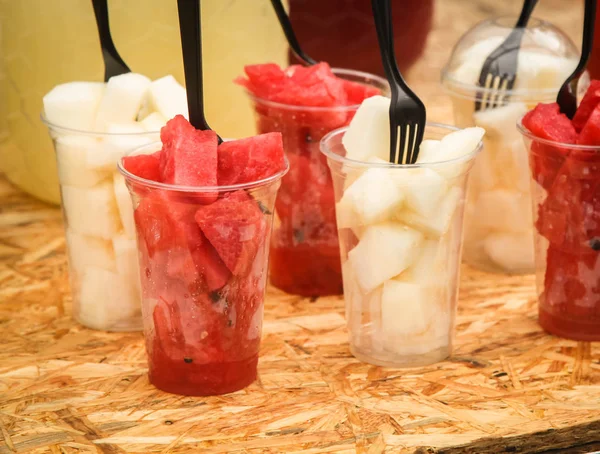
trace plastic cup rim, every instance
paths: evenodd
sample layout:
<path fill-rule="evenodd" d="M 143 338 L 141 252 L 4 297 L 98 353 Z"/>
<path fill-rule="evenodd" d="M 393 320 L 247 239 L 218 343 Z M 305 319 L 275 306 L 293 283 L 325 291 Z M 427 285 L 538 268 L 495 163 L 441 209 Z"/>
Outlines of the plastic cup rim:
<path fill-rule="evenodd" d="M 248 89 L 244 89 L 248 97 L 253 101 L 267 106 L 284 110 L 293 110 L 311 112 L 319 112 L 323 113 L 328 112 L 347 112 L 357 110 L 360 104 L 356 104 L 345 106 L 306 106 L 294 104 L 289 104 L 272 101 L 262 98 L 251 93 Z M 362 71 L 343 68 L 332 68 L 332 72 L 337 75 L 352 75 L 362 77 L 368 80 L 371 80 L 384 87 L 389 87 L 388 81 L 383 77 L 370 73 Z M 375 86 L 375 84 L 366 83 L 369 85 Z"/>
<path fill-rule="evenodd" d="M 554 141 L 547 139 L 542 138 L 535 135 L 521 123 L 524 116 L 517 122 L 517 128 L 522 135 L 532 140 L 543 144 L 555 147 L 573 149 L 581 151 L 591 151 L 600 152 L 600 145 L 591 145 L 573 144 Z"/>
<path fill-rule="evenodd" d="M 114 133 L 83 130 L 77 129 L 55 124 L 48 120 L 44 113 L 40 113 L 40 120 L 51 130 L 77 135 L 97 137 L 113 137 L 118 136 L 139 137 L 160 134 L 160 129 L 155 131 L 133 132 Z"/>
<path fill-rule="evenodd" d="M 284 158 L 285 168 L 274 174 L 266 178 L 246 183 L 241 183 L 232 185 L 210 186 L 194 186 L 178 185 L 158 182 L 140 177 L 129 172 L 123 165 L 123 158 L 133 155 L 137 152 L 147 150 L 154 148 L 157 152 L 163 146 L 159 140 L 136 148 L 131 150 L 118 160 L 117 167 L 120 173 L 124 176 L 126 180 L 142 186 L 163 190 L 183 193 L 228 192 L 232 192 L 240 190 L 254 189 L 260 187 L 266 186 L 279 180 L 289 171 L 290 165 L 288 159 L 284 152 Z"/>
<path fill-rule="evenodd" d="M 469 161 L 479 154 L 483 148 L 483 141 L 480 141 L 476 148 L 468 154 L 455 158 L 449 160 L 425 163 L 405 164 L 396 164 L 388 163 L 359 161 L 342 156 L 332 151 L 326 143 L 335 136 L 344 133 L 349 129 L 349 125 L 332 131 L 323 137 L 320 143 L 320 150 L 327 158 L 345 165 L 349 165 L 354 167 L 377 168 L 392 169 L 390 168 L 405 169 L 432 168 L 443 167 L 452 164 L 456 164 Z M 445 129 L 451 132 L 458 131 L 462 129 L 455 126 L 434 122 L 426 122 L 426 128 L 431 127 Z"/>

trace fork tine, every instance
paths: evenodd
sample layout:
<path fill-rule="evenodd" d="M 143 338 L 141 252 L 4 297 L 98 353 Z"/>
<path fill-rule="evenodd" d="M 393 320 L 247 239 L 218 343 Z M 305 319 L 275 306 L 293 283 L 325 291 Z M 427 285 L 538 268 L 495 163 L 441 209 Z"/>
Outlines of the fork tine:
<path fill-rule="evenodd" d="M 491 85 L 490 90 L 489 102 L 487 107 L 490 108 L 495 108 L 497 104 L 498 94 L 499 96 L 499 91 L 498 89 L 500 85 L 501 77 L 497 75 L 496 74 L 493 78 Z"/>
<path fill-rule="evenodd" d="M 508 85 L 509 76 L 506 74 L 501 78 L 501 82 L 499 88 L 499 93 L 498 97 L 497 106 L 502 106 L 506 104 L 508 99 L 507 89 Z"/>
<path fill-rule="evenodd" d="M 416 140 L 414 149 L 413 154 L 413 158 L 412 162 L 413 164 L 417 162 L 420 149 L 420 145 L 423 140 L 424 136 L 425 123 L 421 123 L 416 123 L 415 128 L 415 136 Z M 424 119 L 421 120 L 424 121 Z"/>
<path fill-rule="evenodd" d="M 491 94 L 490 92 L 493 79 L 492 73 L 488 73 L 486 76 L 484 85 L 483 86 L 484 92 L 483 90 L 482 97 L 481 110 L 486 110 L 489 104 L 489 98 Z"/>
<path fill-rule="evenodd" d="M 408 138 L 407 147 L 407 151 L 406 164 L 410 164 L 414 163 L 413 158 L 415 150 L 416 138 L 416 123 L 411 123 L 407 125 L 407 140 Z"/>
<path fill-rule="evenodd" d="M 390 152 L 389 161 L 392 163 L 397 163 L 396 156 L 397 158 L 399 147 L 399 141 L 398 132 L 399 126 L 390 128 Z"/>
<path fill-rule="evenodd" d="M 408 155 L 407 157 L 408 151 L 407 147 L 408 143 L 407 131 L 408 129 L 408 124 L 403 124 L 398 126 L 400 131 L 399 152 L 397 164 L 407 164 Z"/>

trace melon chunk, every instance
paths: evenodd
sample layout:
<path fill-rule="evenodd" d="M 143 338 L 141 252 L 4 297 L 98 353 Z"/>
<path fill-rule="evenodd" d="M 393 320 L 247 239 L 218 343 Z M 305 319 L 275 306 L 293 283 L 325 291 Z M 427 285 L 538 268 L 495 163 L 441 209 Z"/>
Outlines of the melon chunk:
<path fill-rule="evenodd" d="M 444 161 L 461 158 L 473 152 L 479 145 L 485 133 L 485 129 L 478 127 L 470 127 L 464 129 L 452 132 L 443 137 L 440 142 L 439 147 L 440 154 Z"/>
<path fill-rule="evenodd" d="M 365 231 L 357 246 L 348 253 L 353 267 L 354 274 L 364 292 L 370 292 L 387 280 L 399 274 L 411 265 L 416 258 L 419 246 L 422 240 L 422 234 L 405 226 L 390 222 L 370 226 Z"/>
<path fill-rule="evenodd" d="M 389 122 L 389 117 L 390 99 L 382 96 L 374 96 L 365 100 L 358 109 L 342 139 L 342 143 L 346 150 L 346 157 L 358 161 L 366 161 L 371 157 L 376 157 L 389 162 L 390 139 Z"/>
<path fill-rule="evenodd" d="M 417 163 L 424 163 L 442 161 L 442 160 L 438 154 L 440 151 L 439 147 L 440 143 L 440 140 L 426 139 L 421 142 Z"/>
<path fill-rule="evenodd" d="M 102 142 L 93 137 L 81 135 L 60 135 L 56 138 L 55 147 L 57 158 L 57 164 L 59 180 L 60 184 L 83 188 L 94 186 L 104 179 L 108 178 L 109 174 L 98 169 L 94 169 L 88 165 L 87 158 L 88 154 L 93 153 L 102 153 L 103 147 Z"/>
<path fill-rule="evenodd" d="M 493 233 L 487 236 L 484 241 L 483 246 L 485 252 L 494 263 L 506 270 L 511 271 L 528 270 L 534 268 L 534 254 L 533 233 L 530 231 L 519 233 Z"/>
<path fill-rule="evenodd" d="M 381 314 L 382 312 L 382 330 L 385 338 L 392 338 L 418 336 L 425 334 L 430 327 L 435 316 L 437 305 L 428 286 L 413 283 L 390 280 L 384 283 L 383 288 Z"/>
<path fill-rule="evenodd" d="M 84 131 L 92 131 L 95 125 L 96 114 L 105 89 L 104 83 L 100 82 L 71 82 L 63 84 L 57 85 L 43 97 L 44 113 L 46 118 L 52 124 L 68 128 Z"/>
<path fill-rule="evenodd" d="M 531 230 L 533 224 L 529 198 L 525 194 L 515 191 L 500 189 L 480 193 L 476 203 L 474 211 L 477 215 L 475 219 L 477 227 L 487 228 L 491 230 L 510 232 L 519 232 Z"/>
<path fill-rule="evenodd" d="M 106 85 L 103 97 L 99 105 L 96 120 L 96 131 L 104 131 L 108 123 L 124 123 L 134 121 L 136 118 L 151 82 L 149 78 L 143 75 L 134 73 L 127 73 L 111 77 L 108 81 Z"/>
<path fill-rule="evenodd" d="M 106 239 L 78 234 L 68 227 L 66 233 L 66 238 L 68 249 L 70 266 L 77 276 L 81 277 L 88 266 L 92 266 L 112 271 L 116 271 L 115 255 L 111 241 Z"/>
<path fill-rule="evenodd" d="M 453 218 L 459 203 L 463 197 L 463 191 L 457 187 L 453 187 L 447 194 L 441 202 L 434 214 L 430 216 L 423 216 L 408 210 L 404 210 L 395 217 L 401 221 L 426 234 L 434 237 L 438 237 L 446 233 L 449 229 Z"/>
<path fill-rule="evenodd" d="M 448 279 L 447 276 L 449 272 L 450 262 L 449 246 L 447 237 L 443 237 L 435 240 L 425 240 L 420 247 L 418 257 L 410 267 L 401 274 L 399 280 L 406 282 L 425 284 L 444 282 Z"/>
<path fill-rule="evenodd" d="M 151 109 L 160 113 L 164 118 L 169 119 L 173 118 L 178 114 L 188 118 L 188 114 L 187 97 L 185 88 L 179 84 L 171 74 L 152 82 L 148 90 L 148 101 Z"/>
<path fill-rule="evenodd" d="M 135 149 L 148 144 L 159 139 L 159 135 L 147 133 L 141 124 L 134 122 L 120 124 L 114 123 L 108 123 L 106 126 L 106 132 L 110 134 L 105 137 L 103 150 L 90 150 L 87 157 L 88 165 L 92 168 L 96 169 L 111 170 L 115 169 L 118 161 L 120 159 L 129 152 Z"/>
<path fill-rule="evenodd" d="M 435 171 L 429 168 L 419 168 L 421 169 L 400 170 L 395 173 L 395 179 L 398 184 L 398 188 L 405 196 L 405 205 L 416 214 L 424 216 L 432 216 L 438 207 L 442 198 L 446 193 L 448 189 L 447 180 Z"/>
<path fill-rule="evenodd" d="M 158 112 L 153 112 L 144 118 L 140 123 L 146 131 L 159 133 L 162 127 L 166 124 L 167 120 L 163 115 Z"/>
<path fill-rule="evenodd" d="M 131 197 L 123 176 L 119 173 L 114 173 L 113 187 L 119 213 L 126 237 L 130 239 L 135 239 L 136 231 L 133 214 L 133 209 Z"/>
<path fill-rule="evenodd" d="M 67 224 L 73 231 L 85 235 L 96 236 L 101 238 L 110 239 L 121 229 L 121 223 L 114 194 L 112 182 L 108 181 L 88 189 L 84 189 L 65 185 L 62 186 L 62 199 L 66 217 Z"/>

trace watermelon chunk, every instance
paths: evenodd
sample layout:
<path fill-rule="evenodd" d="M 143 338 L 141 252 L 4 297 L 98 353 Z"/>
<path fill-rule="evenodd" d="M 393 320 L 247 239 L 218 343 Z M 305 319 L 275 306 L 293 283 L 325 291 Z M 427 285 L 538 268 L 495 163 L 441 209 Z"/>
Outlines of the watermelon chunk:
<path fill-rule="evenodd" d="M 273 100 L 274 96 L 284 90 L 287 86 L 289 82 L 289 78 L 281 68 L 276 64 L 272 63 L 266 64 L 248 65 L 244 68 L 247 78 L 240 77 L 235 79 L 235 83 L 239 84 L 247 89 L 256 96 L 264 99 Z"/>
<path fill-rule="evenodd" d="M 583 129 L 589 118 L 600 102 L 600 80 L 592 80 L 578 108 L 572 121 L 573 126 L 577 131 L 581 131 Z"/>
<path fill-rule="evenodd" d="M 264 241 L 266 233 L 266 222 L 257 202 L 243 191 L 237 191 L 226 195 L 212 204 L 199 208 L 195 215 L 195 219 L 203 233 L 216 250 L 225 264 L 234 275 L 244 275 L 250 270 L 260 245 Z"/>
<path fill-rule="evenodd" d="M 594 110 L 590 114 L 578 137 L 577 142 L 578 144 L 587 145 L 600 145 L 600 104 L 598 104 Z M 600 94 L 600 90 L 598 90 L 599 96 Z"/>
<path fill-rule="evenodd" d="M 161 182 L 160 164 L 162 157 L 162 149 L 152 154 L 144 155 L 144 154 L 132 156 L 127 156 L 123 158 L 123 167 L 132 174 L 144 179 Z"/>
<path fill-rule="evenodd" d="M 375 87 L 365 84 L 342 79 L 342 83 L 346 96 L 348 105 L 357 105 L 361 104 L 364 100 L 373 96 L 380 95 L 381 91 Z"/>
<path fill-rule="evenodd" d="M 270 133 L 223 143 L 218 147 L 218 179 L 219 185 L 230 185 L 257 181 L 271 176 L 282 170 L 285 166 L 285 160 L 281 133 Z"/>
<path fill-rule="evenodd" d="M 197 130 L 181 115 L 177 115 L 166 124 L 161 131 L 161 140 L 163 144 L 161 164 L 160 165 L 163 183 L 188 186 L 217 186 L 217 147 L 218 141 L 216 133 L 210 130 L 203 131 Z M 216 197 L 216 192 L 211 200 L 206 202 L 214 201 Z"/>

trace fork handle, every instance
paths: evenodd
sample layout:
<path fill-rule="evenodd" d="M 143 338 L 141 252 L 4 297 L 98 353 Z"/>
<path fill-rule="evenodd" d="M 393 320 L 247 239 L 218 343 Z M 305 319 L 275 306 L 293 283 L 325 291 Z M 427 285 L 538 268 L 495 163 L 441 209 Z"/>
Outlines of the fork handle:
<path fill-rule="evenodd" d="M 317 61 L 316 61 L 303 52 L 297 39 L 289 18 L 281 1 L 282 0 L 271 0 L 271 3 L 280 23 L 282 29 L 292 51 L 299 59 L 309 66 L 317 64 Z"/>
<path fill-rule="evenodd" d="M 525 28 L 538 1 L 539 0 L 525 0 L 519 17 L 517 22 L 514 28 Z"/>

